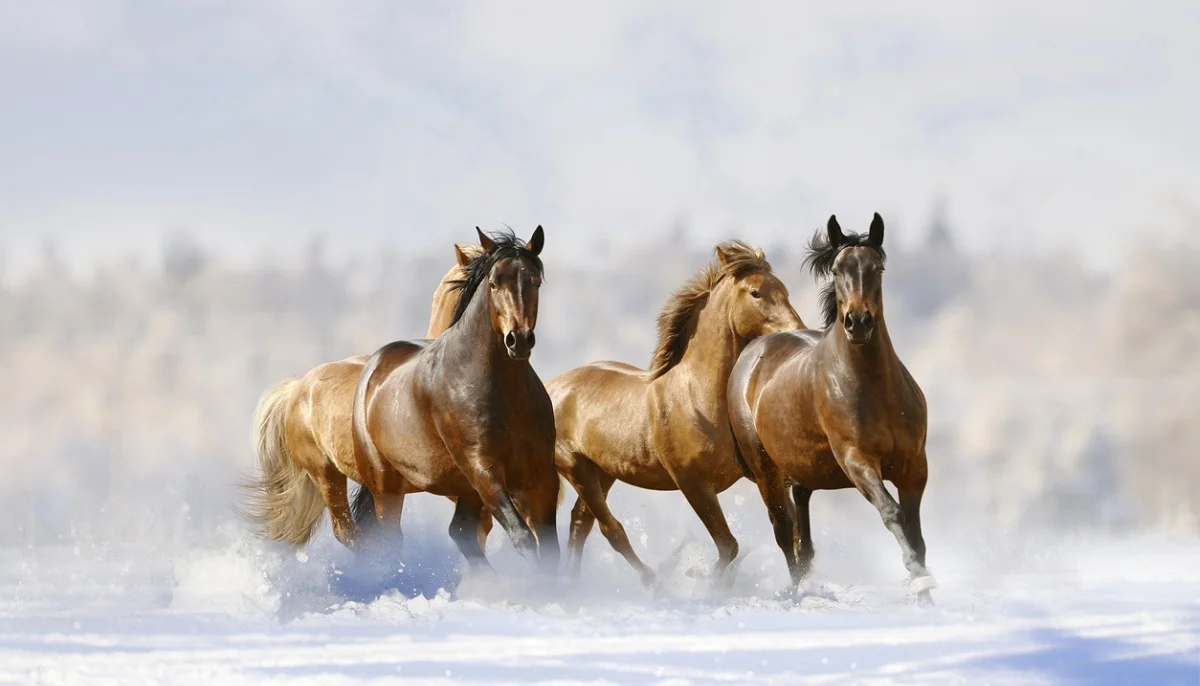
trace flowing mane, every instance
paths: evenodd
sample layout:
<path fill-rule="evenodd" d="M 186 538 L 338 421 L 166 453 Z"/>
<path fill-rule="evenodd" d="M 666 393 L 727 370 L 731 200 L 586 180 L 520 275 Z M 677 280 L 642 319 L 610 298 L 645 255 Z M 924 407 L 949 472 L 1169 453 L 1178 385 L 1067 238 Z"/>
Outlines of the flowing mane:
<path fill-rule="evenodd" d="M 742 241 L 729 241 L 718 244 L 713 252 L 725 254 L 725 263 L 715 258 L 672 294 L 657 319 L 658 343 L 647 374 L 650 380 L 660 377 L 680 362 L 694 333 L 697 316 L 707 303 L 709 295 L 720 282 L 729 277 L 740 278 L 755 272 L 771 272 L 771 267 L 762 254 Z"/>
<path fill-rule="evenodd" d="M 539 275 L 543 273 L 543 265 L 539 257 L 527 248 L 524 242 L 519 239 L 511 229 L 487 235 L 495 245 L 490 250 L 482 251 L 471 257 L 470 261 L 462 268 L 463 278 L 451 281 L 449 285 L 450 291 L 460 291 L 460 297 L 449 325 L 454 326 L 464 314 L 479 287 L 487 277 L 496 262 L 508 258 L 516 259 L 523 258 L 528 259 L 535 265 Z"/>
<path fill-rule="evenodd" d="M 881 245 L 872 244 L 867 233 L 846 233 L 843 242 L 835 247 L 831 244 L 825 231 L 818 230 L 809 241 L 808 252 L 803 261 L 803 267 L 809 269 L 815 278 L 827 278 L 831 276 L 834 263 L 841 250 L 850 247 L 870 247 L 879 253 L 881 260 L 886 261 L 886 253 Z M 822 314 L 823 330 L 828 331 L 836 322 L 838 314 L 837 296 L 834 282 L 831 280 L 823 286 L 819 296 L 819 306 Z"/>

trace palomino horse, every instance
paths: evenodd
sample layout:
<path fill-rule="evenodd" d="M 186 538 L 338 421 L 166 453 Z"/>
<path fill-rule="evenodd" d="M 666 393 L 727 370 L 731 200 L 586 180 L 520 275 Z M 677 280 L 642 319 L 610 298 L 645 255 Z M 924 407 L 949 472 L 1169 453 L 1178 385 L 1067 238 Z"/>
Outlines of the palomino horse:
<path fill-rule="evenodd" d="M 356 385 L 368 357 L 364 355 L 319 365 L 300 378 L 285 380 L 264 395 L 255 413 L 252 443 L 262 476 L 248 485 L 252 497 L 242 513 L 262 537 L 302 546 L 309 540 L 325 507 L 329 509 L 335 537 L 348 548 L 356 549 L 358 532 L 347 501 L 347 478 L 362 482 L 354 458 L 351 416 Z M 443 278 L 434 294 L 428 337 L 432 339 L 445 332 L 458 301 L 458 293 L 451 285 L 465 277 L 464 265 L 483 251 L 479 246 L 455 244 L 456 263 Z M 481 519 L 480 540 L 486 540 L 491 518 Z"/>
<path fill-rule="evenodd" d="M 558 469 L 580 495 L 573 509 L 568 556 L 571 574 L 579 575 L 584 544 L 596 519 L 603 534 L 650 585 L 655 575 L 634 553 L 624 529 L 610 511 L 605 498 L 616 479 L 650 490 L 680 490 L 714 539 L 720 554 L 714 572 L 719 578 L 737 555 L 738 547 L 716 497 L 743 476 L 734 455 L 735 446 L 729 426 L 725 398 L 726 378 L 746 342 L 764 334 L 804 326 L 789 301 L 787 289 L 772 271 L 762 252 L 737 241 L 717 245 L 714 259 L 671 297 L 658 318 L 658 345 L 649 372 L 617 362 L 598 362 L 560 374 L 547 385 L 554 403 L 557 433 L 556 458 Z"/>
<path fill-rule="evenodd" d="M 728 407 L 740 454 L 759 487 L 794 584 L 799 584 L 810 569 L 814 555 L 808 504 L 813 490 L 856 487 L 876 509 L 899 543 L 920 603 L 932 603 L 929 590 L 936 585 L 925 566 L 925 547 L 920 524 L 920 505 L 927 478 L 926 443 L 927 415 L 924 395 L 893 349 L 884 317 L 882 290 L 884 223 L 876 213 L 868 234 L 844 234 L 833 216 L 829 219 L 826 236 L 814 236 L 806 263 L 817 277 L 832 276 L 821 297 L 825 332 L 792 331 L 766 336 L 750 344 L 741 355 L 728 381 Z M 899 492 L 899 505 L 885 488 L 883 480 L 891 481 Z M 793 482 L 792 499 L 787 498 L 787 483 Z"/>
<path fill-rule="evenodd" d="M 395 342 L 380 349 L 366 362 L 355 393 L 353 423 L 355 457 L 361 482 L 373 497 L 379 521 L 389 527 L 398 526 L 406 493 L 427 492 L 457 499 L 449 533 L 472 568 L 488 565 L 476 534 L 484 507 L 494 514 L 518 551 L 531 560 L 540 556 L 545 567 L 557 567 L 558 547 L 555 520 L 560 482 L 554 467 L 554 414 L 548 394 L 528 361 L 534 342 L 542 264 L 538 257 L 544 241 L 540 225 L 528 243 L 520 243 L 512 233 L 479 236 L 484 252 L 465 265 L 465 277 L 454 285 L 461 293 L 449 329 L 432 342 Z"/>

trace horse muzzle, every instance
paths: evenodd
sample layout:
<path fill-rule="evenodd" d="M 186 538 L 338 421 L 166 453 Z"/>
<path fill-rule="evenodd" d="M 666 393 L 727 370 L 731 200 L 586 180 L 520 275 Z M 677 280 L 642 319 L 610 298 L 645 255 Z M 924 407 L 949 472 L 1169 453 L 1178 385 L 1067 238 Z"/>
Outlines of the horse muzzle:
<path fill-rule="evenodd" d="M 843 324 L 849 343 L 856 345 L 861 345 L 870 341 L 876 327 L 875 319 L 869 310 L 858 312 L 850 311 L 846 313 Z"/>
<path fill-rule="evenodd" d="M 525 330 L 512 330 L 505 334 L 504 341 L 507 352 L 510 358 L 514 360 L 521 361 L 528 360 L 532 350 L 536 342 L 536 337 L 532 329 Z"/>

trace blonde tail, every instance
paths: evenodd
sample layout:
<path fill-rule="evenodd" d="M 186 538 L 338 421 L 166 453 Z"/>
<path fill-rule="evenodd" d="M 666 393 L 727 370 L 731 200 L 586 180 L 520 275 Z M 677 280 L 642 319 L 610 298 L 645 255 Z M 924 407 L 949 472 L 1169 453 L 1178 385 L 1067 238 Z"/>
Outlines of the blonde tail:
<path fill-rule="evenodd" d="M 307 543 L 314 531 L 324 509 L 324 504 L 316 484 L 297 463 L 287 447 L 284 430 L 288 401 L 299 379 L 289 379 L 279 384 L 263 396 L 256 409 L 250 445 L 256 454 L 260 477 L 243 485 L 250 492 L 248 504 L 238 512 L 259 536 L 299 546 Z"/>

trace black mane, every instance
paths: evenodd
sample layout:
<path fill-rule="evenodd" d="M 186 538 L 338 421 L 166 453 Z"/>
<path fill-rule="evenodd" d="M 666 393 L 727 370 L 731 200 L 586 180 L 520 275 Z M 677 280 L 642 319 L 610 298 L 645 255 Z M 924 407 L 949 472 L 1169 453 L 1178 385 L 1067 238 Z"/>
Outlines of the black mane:
<path fill-rule="evenodd" d="M 488 238 L 495 244 L 492 248 L 474 258 L 463 267 L 464 277 L 450 282 L 450 291 L 460 291 L 459 299 L 449 326 L 452 326 L 461 319 L 479 287 L 486 279 L 492 268 L 498 261 L 508 258 L 526 258 L 532 261 L 541 277 L 543 270 L 543 265 L 539 257 L 527 248 L 525 242 L 520 240 L 510 228 L 503 231 L 488 234 Z"/>
<path fill-rule="evenodd" d="M 882 261 L 886 263 L 886 253 L 882 246 L 873 244 L 869 238 L 869 234 L 847 233 L 841 243 L 835 246 L 831 244 L 827 232 L 819 229 L 809 241 L 808 252 L 803 261 L 803 267 L 809 269 L 816 279 L 831 277 L 835 261 L 841 250 L 850 247 L 868 247 L 877 251 Z M 836 290 L 834 282 L 830 280 L 822 289 L 819 296 L 819 304 L 823 321 L 823 329 L 827 331 L 836 323 L 838 310 Z"/>

